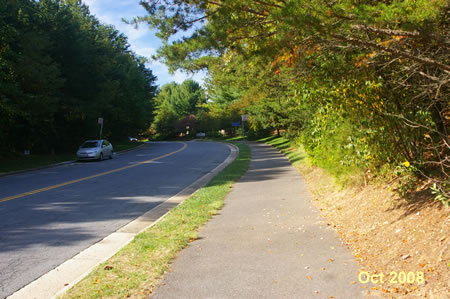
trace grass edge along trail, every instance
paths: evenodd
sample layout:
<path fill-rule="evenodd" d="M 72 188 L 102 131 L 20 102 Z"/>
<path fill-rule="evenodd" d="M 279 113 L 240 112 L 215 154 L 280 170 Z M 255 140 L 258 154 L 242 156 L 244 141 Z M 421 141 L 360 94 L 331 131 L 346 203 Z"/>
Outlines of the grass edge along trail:
<path fill-rule="evenodd" d="M 419 192 L 409 199 L 402 198 L 394 191 L 393 183 L 388 183 L 378 180 L 365 185 L 343 185 L 324 169 L 312 165 L 308 159 L 303 147 L 283 137 L 271 137 L 257 140 L 278 148 L 299 171 L 310 192 L 313 205 L 320 210 L 320 214 L 330 227 L 334 228 L 343 242 L 352 252 L 362 270 L 372 274 L 384 273 L 390 282 L 377 284 L 370 289 L 370 297 L 409 298 L 448 298 L 449 287 L 448 280 L 448 270 L 450 266 L 450 256 L 447 249 L 449 232 L 448 222 L 450 213 L 440 202 L 432 201 L 427 193 Z M 392 273 L 402 273 L 418 275 L 422 273 L 426 283 L 396 283 Z"/>
<path fill-rule="evenodd" d="M 300 145 L 293 146 L 292 142 L 288 140 L 288 139 L 284 137 L 271 136 L 264 138 L 258 139 L 257 142 L 262 143 L 270 145 L 278 149 L 282 154 L 286 156 L 293 166 L 297 167 L 301 164 L 305 163 L 307 156 L 306 152 L 304 151 L 302 146 Z"/>
<path fill-rule="evenodd" d="M 122 249 L 114 256 L 106 262 L 101 264 L 85 278 L 59 298 L 100 298 L 111 297 L 115 298 L 134 297 L 144 297 L 149 295 L 162 278 L 164 273 L 168 271 L 171 260 L 176 257 L 177 253 L 198 237 L 198 229 L 222 208 L 226 195 L 230 192 L 234 182 L 242 176 L 248 168 L 250 157 L 250 150 L 246 144 L 235 144 L 239 149 L 239 153 L 235 160 L 215 177 L 205 186 L 200 189 L 179 205 L 171 210 L 162 220 L 144 232 L 137 235 L 133 241 Z"/>

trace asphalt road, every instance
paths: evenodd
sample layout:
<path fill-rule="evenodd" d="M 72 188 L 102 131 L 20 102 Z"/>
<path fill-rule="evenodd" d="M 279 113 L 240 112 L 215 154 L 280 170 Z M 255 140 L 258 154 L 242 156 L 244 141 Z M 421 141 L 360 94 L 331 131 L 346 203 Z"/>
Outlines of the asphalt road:
<path fill-rule="evenodd" d="M 118 229 L 177 193 L 214 168 L 229 156 L 229 148 L 224 144 L 201 142 L 188 142 L 186 143 L 150 143 L 140 149 L 119 155 L 113 159 L 100 162 L 80 162 L 47 169 L 8 176 L 0 177 L 0 298 L 4 298 Z"/>

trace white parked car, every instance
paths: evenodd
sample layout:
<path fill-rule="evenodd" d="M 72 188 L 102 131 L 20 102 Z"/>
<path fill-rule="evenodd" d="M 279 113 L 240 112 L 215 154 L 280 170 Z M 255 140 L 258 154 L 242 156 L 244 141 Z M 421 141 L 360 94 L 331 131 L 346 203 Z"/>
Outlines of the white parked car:
<path fill-rule="evenodd" d="M 78 160 L 97 160 L 102 161 L 107 157 L 112 160 L 114 154 L 113 151 L 113 147 L 111 143 L 106 140 L 86 140 L 80 147 L 77 152 L 77 156 Z"/>

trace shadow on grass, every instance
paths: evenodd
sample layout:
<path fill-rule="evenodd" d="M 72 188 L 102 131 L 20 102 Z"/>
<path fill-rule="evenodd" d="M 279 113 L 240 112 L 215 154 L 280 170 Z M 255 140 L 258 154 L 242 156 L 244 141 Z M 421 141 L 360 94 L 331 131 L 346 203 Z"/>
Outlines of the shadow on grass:
<path fill-rule="evenodd" d="M 51 155 L 32 155 L 26 156 L 22 155 L 13 157 L 4 158 L 0 159 L 0 172 L 8 172 L 35 168 L 54 164 L 63 162 L 68 161 L 76 160 L 76 155 L 73 153 L 65 153 L 67 154 Z"/>
<path fill-rule="evenodd" d="M 172 152 L 181 148 L 181 144 L 170 143 L 166 144 L 153 144 L 147 148 L 123 155 L 118 158 L 98 163 L 77 163 L 40 171 L 2 177 L 0 179 L 0 199 L 34 190 L 43 190 L 34 194 L 30 194 L 0 203 L 0 272 L 8 273 L 0 282 L 0 298 L 8 296 L 28 282 L 33 280 L 97 241 L 162 203 L 215 167 L 217 160 L 223 160 L 228 154 L 228 147 L 220 144 L 212 144 L 208 151 L 201 144 L 195 149 L 193 145 L 181 154 L 149 163 L 145 163 L 131 169 L 115 170 Z M 92 178 L 46 190 L 44 188 L 92 176 Z M 103 173 L 109 174 L 96 176 Z"/>
<path fill-rule="evenodd" d="M 283 154 L 287 157 L 292 164 L 303 161 L 306 157 L 306 153 L 302 149 L 302 148 L 296 145 L 292 144 L 292 142 L 287 139 L 283 137 L 273 136 L 268 137 L 257 140 L 259 142 L 265 143 L 272 146 L 276 148 Z"/>
<path fill-rule="evenodd" d="M 219 175 L 215 177 L 209 182 L 207 186 L 214 186 L 227 184 L 235 181 L 241 177 L 245 173 L 247 169 L 251 159 L 251 155 L 250 150 L 248 146 L 237 143 L 234 144 L 239 147 L 240 153 L 233 163 L 223 170 Z M 240 173 L 239 177 L 237 177 L 236 173 Z"/>
<path fill-rule="evenodd" d="M 142 288 L 153 288 L 168 269 L 170 262 L 178 252 L 194 240 L 200 239 L 198 235 L 198 228 L 215 215 L 220 215 L 219 210 L 223 206 L 225 197 L 230 191 L 234 181 L 238 180 L 247 170 L 250 159 L 250 150 L 246 145 L 236 144 L 240 149 L 239 156 L 204 187 L 199 190 L 181 204 L 172 209 L 164 218 L 152 227 L 136 236 L 135 240 L 120 251 L 117 255 L 110 259 L 107 263 L 114 266 L 114 271 L 123 271 L 127 273 L 134 273 L 132 279 L 129 280 L 129 275 L 109 276 L 101 265 L 85 279 L 67 293 L 63 298 L 73 298 L 77 297 L 88 298 L 98 297 L 99 290 L 103 297 L 142 297 Z M 130 289 L 130 281 L 134 284 Z M 110 288 L 113 283 L 115 288 Z"/>
<path fill-rule="evenodd" d="M 28 170 L 32 170 L 33 168 L 37 168 L 49 166 L 59 163 L 77 160 L 76 154 L 76 149 L 73 150 L 75 151 L 53 155 L 49 154 L 18 155 L 13 155 L 2 157 L 0 157 L 0 173 L 6 173 L 15 171 Z M 142 142 L 125 142 L 127 143 L 114 144 L 114 151 L 118 152 L 134 148 L 145 143 Z"/>

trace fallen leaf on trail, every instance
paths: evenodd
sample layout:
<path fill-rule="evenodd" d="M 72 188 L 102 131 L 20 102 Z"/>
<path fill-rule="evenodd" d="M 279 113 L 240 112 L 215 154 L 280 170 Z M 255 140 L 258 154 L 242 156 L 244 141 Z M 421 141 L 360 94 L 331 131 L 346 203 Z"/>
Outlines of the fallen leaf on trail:
<path fill-rule="evenodd" d="M 329 298 L 336 298 L 333 296 L 329 296 Z"/>
<path fill-rule="evenodd" d="M 318 294 L 319 292 L 319 290 L 315 290 L 314 293 Z"/>
<path fill-rule="evenodd" d="M 64 286 L 68 286 L 69 284 L 70 283 L 65 283 Z"/>
<path fill-rule="evenodd" d="M 311 280 L 312 279 L 311 276 L 306 276 L 306 280 L 307 279 Z"/>
<path fill-rule="evenodd" d="M 104 270 L 112 270 L 113 268 L 113 266 L 107 265 L 104 267 Z"/>
<path fill-rule="evenodd" d="M 332 262 L 334 262 L 334 260 L 335 259 L 331 258 L 327 261 Z"/>
<path fill-rule="evenodd" d="M 322 270 L 326 270 L 326 267 L 322 267 Z"/>
<path fill-rule="evenodd" d="M 352 281 L 351 284 L 354 284 L 352 285 L 356 284 L 356 281 Z"/>
<path fill-rule="evenodd" d="M 440 238 L 439 241 L 442 241 L 446 239 L 446 236 L 444 236 Z"/>

